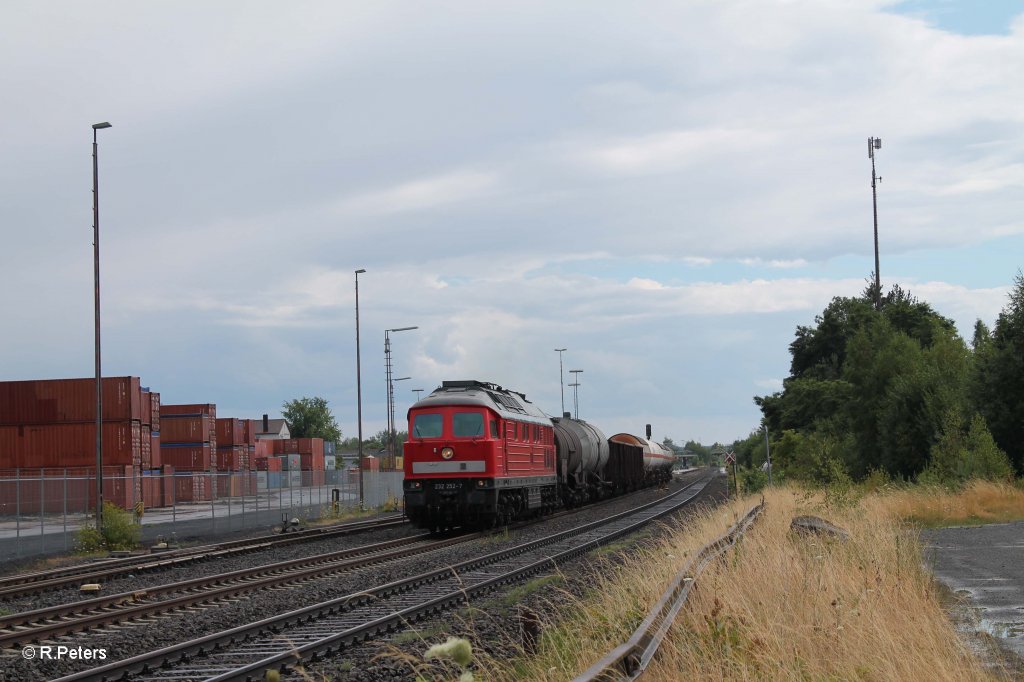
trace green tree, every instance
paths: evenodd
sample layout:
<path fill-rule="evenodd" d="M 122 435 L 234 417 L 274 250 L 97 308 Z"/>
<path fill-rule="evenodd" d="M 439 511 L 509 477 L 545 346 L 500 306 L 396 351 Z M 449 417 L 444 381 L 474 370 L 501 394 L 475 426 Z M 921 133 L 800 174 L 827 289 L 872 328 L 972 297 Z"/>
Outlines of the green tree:
<path fill-rule="evenodd" d="M 972 388 L 975 405 L 985 420 L 996 444 L 1006 452 L 1017 471 L 1024 474 L 1024 275 L 1018 270 L 1007 304 L 998 317 L 990 338 L 979 344 L 975 352 Z"/>
<path fill-rule="evenodd" d="M 285 402 L 282 408 L 282 415 L 288 424 L 292 437 L 297 438 L 321 438 L 327 441 L 337 443 L 342 440 L 342 433 L 328 405 L 328 401 L 320 397 L 304 398 L 297 399 Z"/>
<path fill-rule="evenodd" d="M 811 326 L 798 326 L 790 350 L 792 357 L 790 375 L 784 380 L 782 391 L 755 399 L 772 434 L 793 432 L 777 464 L 783 464 L 788 453 L 792 458 L 789 466 L 797 477 L 812 478 L 835 477 L 845 471 L 859 478 L 879 469 L 898 477 L 914 477 L 927 465 L 931 449 L 941 430 L 942 417 L 947 409 L 957 409 L 961 415 L 971 414 L 966 387 L 971 368 L 970 351 L 958 335 L 952 322 L 896 285 L 882 298 L 878 309 L 871 283 L 859 298 L 835 297 Z"/>
<path fill-rule="evenodd" d="M 997 447 L 983 419 L 979 414 L 975 414 L 967 427 L 961 414 L 952 409 L 947 411 L 943 418 L 942 433 L 932 449 L 930 462 L 920 478 L 930 482 L 954 485 L 962 483 L 973 478 L 981 478 L 989 480 L 1007 480 L 1012 474 L 1012 468 L 1006 454 Z"/>

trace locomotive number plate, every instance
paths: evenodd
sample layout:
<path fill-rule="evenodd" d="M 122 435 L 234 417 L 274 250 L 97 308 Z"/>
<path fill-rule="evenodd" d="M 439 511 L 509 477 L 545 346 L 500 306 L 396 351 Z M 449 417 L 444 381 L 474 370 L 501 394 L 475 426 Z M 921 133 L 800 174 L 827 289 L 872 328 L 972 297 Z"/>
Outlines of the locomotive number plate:
<path fill-rule="evenodd" d="M 449 483 L 441 483 L 435 484 L 434 488 L 438 490 L 457 490 L 462 488 L 462 483 L 457 483 L 451 482 Z"/>

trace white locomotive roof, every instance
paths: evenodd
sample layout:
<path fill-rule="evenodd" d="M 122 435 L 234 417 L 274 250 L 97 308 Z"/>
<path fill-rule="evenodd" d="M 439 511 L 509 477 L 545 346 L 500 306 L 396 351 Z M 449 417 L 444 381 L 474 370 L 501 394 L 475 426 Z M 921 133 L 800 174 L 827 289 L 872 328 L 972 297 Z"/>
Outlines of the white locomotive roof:
<path fill-rule="evenodd" d="M 502 418 L 551 426 L 551 418 L 527 399 L 524 394 L 511 391 L 495 384 L 473 380 L 445 381 L 427 397 L 415 403 L 409 410 L 454 405 L 479 406 L 488 408 L 498 413 Z"/>

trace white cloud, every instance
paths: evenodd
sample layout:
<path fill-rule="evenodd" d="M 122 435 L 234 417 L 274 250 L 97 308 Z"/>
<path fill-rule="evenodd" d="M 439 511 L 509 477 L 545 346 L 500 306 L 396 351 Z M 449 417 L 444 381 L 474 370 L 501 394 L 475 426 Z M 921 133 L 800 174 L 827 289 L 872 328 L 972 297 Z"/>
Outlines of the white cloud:
<path fill-rule="evenodd" d="M 594 167 L 607 172 L 636 174 L 665 172 L 699 164 L 710 159 L 740 153 L 756 153 L 774 141 L 774 135 L 763 130 L 749 129 L 717 129 L 713 128 L 662 132 L 631 138 L 612 140 L 595 144 L 591 149 L 579 152 L 579 164 L 585 168 Z"/>
<path fill-rule="evenodd" d="M 717 438 L 742 436 L 759 418 L 749 394 L 786 371 L 794 326 L 811 322 L 832 296 L 859 294 L 873 262 L 867 136 L 881 135 L 879 206 L 884 280 L 889 273 L 964 329 L 978 316 L 991 323 L 1004 303 L 1024 231 L 1019 190 L 1023 184 L 1024 18 L 1009 36 L 966 37 L 887 13 L 888 1 L 691 3 L 592 5 L 528 2 L 480 7 L 470 4 L 249 3 L 245 10 L 208 3 L 82 5 L 59 1 L 5 7 L 0 80 L 11 106 L 0 115 L 13 134 L 0 141 L 0 220 L 5 238 L 0 267 L 13 294 L 1 304 L 0 378 L 86 374 L 91 370 L 91 271 L 89 122 L 109 119 L 115 127 L 101 138 L 104 334 L 112 371 L 139 374 L 193 399 L 269 409 L 298 392 L 327 392 L 350 432 L 354 376 L 354 268 L 368 269 L 360 281 L 364 376 L 368 414 L 382 414 L 382 330 L 409 324 L 421 328 L 396 340 L 396 360 L 425 383 L 473 375 L 515 385 L 555 412 L 560 405 L 555 347 L 569 347 L 571 362 L 586 370 L 582 402 L 606 429 L 632 430 L 651 420 L 659 436 Z M 972 256 L 950 269 L 948 250 L 966 247 Z"/>
<path fill-rule="evenodd" d="M 425 210 L 484 198 L 494 193 L 499 188 L 499 176 L 495 173 L 471 171 L 457 171 L 403 183 L 383 190 L 370 192 L 343 199 L 338 205 L 338 212 L 346 213 L 384 214 Z"/>

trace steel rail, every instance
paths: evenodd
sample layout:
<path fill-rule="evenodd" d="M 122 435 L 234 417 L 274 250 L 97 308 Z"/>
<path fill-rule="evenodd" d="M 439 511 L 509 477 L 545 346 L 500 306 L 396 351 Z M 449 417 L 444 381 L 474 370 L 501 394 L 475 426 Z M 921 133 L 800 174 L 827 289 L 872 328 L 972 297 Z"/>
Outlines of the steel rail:
<path fill-rule="evenodd" d="M 313 541 L 370 530 L 393 527 L 407 524 L 408 520 L 400 516 L 390 516 L 371 521 L 361 521 L 283 534 L 268 535 L 138 556 L 104 559 L 82 565 L 39 572 L 19 574 L 0 579 L 0 600 L 57 589 L 89 580 L 162 569 L 211 559 L 244 554 L 276 546 L 283 546 Z"/>
<path fill-rule="evenodd" d="M 461 603 L 471 597 L 551 567 L 633 531 L 676 510 L 695 499 L 707 484 L 708 476 L 660 500 L 573 529 L 447 567 L 220 632 L 61 678 L 61 682 L 96 680 L 134 679 L 141 674 L 146 679 L 261 679 L 268 668 L 281 668 L 328 650 L 339 650 L 382 633 L 403 628 L 407 623 Z M 244 658 L 243 662 L 200 663 L 200 669 L 170 670 L 172 666 L 193 662 L 207 653 L 220 658 Z M 486 573 L 486 567 L 497 567 L 499 574 Z M 566 542 L 572 546 L 559 550 L 558 542 Z M 393 598 L 400 603 L 392 607 L 385 602 Z M 421 588 L 429 594 L 420 597 L 415 592 Z M 516 563 L 520 564 L 508 571 L 505 564 Z M 266 641 L 253 641 L 266 634 Z"/>
<path fill-rule="evenodd" d="M 764 499 L 760 503 L 752 507 L 743 517 L 719 538 L 705 545 L 677 572 L 666 591 L 627 641 L 612 650 L 584 672 L 575 678 L 573 682 L 609 682 L 621 680 L 635 680 L 644 672 L 666 636 L 677 615 L 685 604 L 697 578 L 707 566 L 727 552 L 746 532 L 758 518 L 764 507 Z"/>
<path fill-rule="evenodd" d="M 162 585 L 0 617 L 0 649 L 35 642 L 99 626 L 108 625 L 260 590 L 327 576 L 373 564 L 395 560 L 466 542 L 480 537 L 480 533 L 439 540 L 428 541 L 429 533 L 299 559 L 295 559 Z M 158 596 L 183 593 L 180 597 L 154 601 Z"/>

